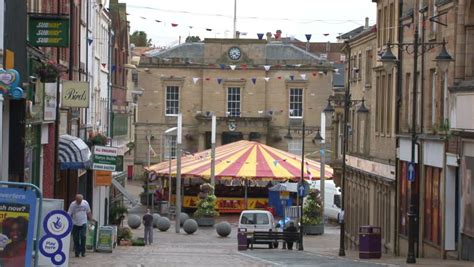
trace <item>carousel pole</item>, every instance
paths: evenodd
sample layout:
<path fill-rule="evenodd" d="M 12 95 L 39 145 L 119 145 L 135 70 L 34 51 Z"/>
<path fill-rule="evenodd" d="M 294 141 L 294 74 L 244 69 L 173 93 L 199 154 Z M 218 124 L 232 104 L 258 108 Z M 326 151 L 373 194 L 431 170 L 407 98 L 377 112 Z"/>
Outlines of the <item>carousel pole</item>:
<path fill-rule="evenodd" d="M 248 207 L 248 180 L 246 179 L 244 179 L 245 188 L 244 189 L 245 208 L 247 211 Z"/>
<path fill-rule="evenodd" d="M 182 114 L 180 113 L 178 114 L 177 125 L 177 145 L 176 150 L 177 148 L 176 155 L 177 163 L 176 186 L 176 210 L 175 225 L 175 229 L 176 233 L 180 233 L 180 224 L 181 202 L 181 155 L 182 133 Z"/>
<path fill-rule="evenodd" d="M 214 115 L 212 115 L 212 119 L 211 146 L 211 180 L 211 184 L 214 188 L 215 184 L 215 162 L 216 136 L 216 116 Z"/>

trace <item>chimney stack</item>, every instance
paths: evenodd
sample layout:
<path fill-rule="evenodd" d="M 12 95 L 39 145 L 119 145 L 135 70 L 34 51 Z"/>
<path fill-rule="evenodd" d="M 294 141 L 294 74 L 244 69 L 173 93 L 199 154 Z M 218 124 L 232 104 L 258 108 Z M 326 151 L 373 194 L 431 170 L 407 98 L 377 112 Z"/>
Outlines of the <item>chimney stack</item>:
<path fill-rule="evenodd" d="M 367 16 L 365 19 L 365 24 L 364 29 L 368 29 L 369 25 L 369 19 Z"/>
<path fill-rule="evenodd" d="M 267 32 L 266 35 L 267 40 L 268 42 L 271 41 L 272 35 L 272 33 L 271 32 Z"/>
<path fill-rule="evenodd" d="M 236 31 L 236 39 L 239 39 L 240 37 L 240 31 Z"/>

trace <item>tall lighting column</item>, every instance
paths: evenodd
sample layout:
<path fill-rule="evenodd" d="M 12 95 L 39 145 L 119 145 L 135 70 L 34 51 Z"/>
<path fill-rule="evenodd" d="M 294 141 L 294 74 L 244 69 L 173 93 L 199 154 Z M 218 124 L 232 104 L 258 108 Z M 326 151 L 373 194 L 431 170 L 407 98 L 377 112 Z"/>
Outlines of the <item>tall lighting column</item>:
<path fill-rule="evenodd" d="M 175 229 L 176 233 L 180 233 L 180 224 L 181 202 L 181 156 L 182 152 L 181 148 L 182 140 L 182 115 L 180 112 L 178 115 L 177 123 L 177 127 L 176 156 L 177 164 L 176 169 L 177 167 L 176 184 L 176 208 L 175 225 Z"/>

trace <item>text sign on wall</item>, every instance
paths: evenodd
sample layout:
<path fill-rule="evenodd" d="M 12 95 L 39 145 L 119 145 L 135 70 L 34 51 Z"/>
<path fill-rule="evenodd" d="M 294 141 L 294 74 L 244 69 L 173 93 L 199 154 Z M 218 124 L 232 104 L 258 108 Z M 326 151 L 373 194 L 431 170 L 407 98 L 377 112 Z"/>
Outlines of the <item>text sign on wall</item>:
<path fill-rule="evenodd" d="M 51 17 L 42 17 L 30 16 L 29 19 L 29 43 L 34 46 L 53 47 L 69 47 L 69 18 Z"/>
<path fill-rule="evenodd" d="M 95 181 L 95 186 L 110 186 L 112 183 L 112 172 L 110 171 L 94 171 Z"/>
<path fill-rule="evenodd" d="M 72 81 L 64 81 L 62 89 L 62 98 L 61 107 L 87 108 L 89 105 L 89 87 L 88 82 Z"/>
<path fill-rule="evenodd" d="M 111 171 L 115 171 L 116 169 L 116 161 L 118 149 L 114 147 L 100 146 L 95 146 L 94 148 L 93 159 L 93 165 L 92 169 L 95 170 Z"/>

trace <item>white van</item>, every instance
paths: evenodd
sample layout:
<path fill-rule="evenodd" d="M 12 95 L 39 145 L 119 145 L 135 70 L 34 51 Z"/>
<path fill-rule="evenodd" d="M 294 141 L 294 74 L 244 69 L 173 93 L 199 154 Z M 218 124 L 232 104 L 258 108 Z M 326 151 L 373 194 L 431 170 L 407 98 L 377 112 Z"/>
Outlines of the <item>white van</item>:
<path fill-rule="evenodd" d="M 275 221 L 273 215 L 269 211 L 259 210 L 243 210 L 240 215 L 238 226 L 239 229 L 245 229 L 246 232 L 263 231 L 276 231 L 275 225 Z"/>
<path fill-rule="evenodd" d="M 248 233 L 252 233 L 256 231 L 276 231 L 276 227 L 275 220 L 273 216 L 269 211 L 259 210 L 242 210 L 239 220 L 238 227 L 239 232 L 243 231 Z M 264 243 L 256 243 L 259 244 L 268 244 L 269 248 L 278 248 L 278 242 L 266 242 Z M 250 243 L 250 236 L 247 236 L 247 247 Z"/>
<path fill-rule="evenodd" d="M 340 188 L 336 186 L 333 180 L 325 180 L 325 186 L 324 209 L 324 213 L 325 217 L 336 220 L 338 219 L 341 212 L 341 195 Z M 312 189 L 316 189 L 320 190 L 320 180 L 316 180 L 318 181 L 313 181 L 310 187 Z"/>

